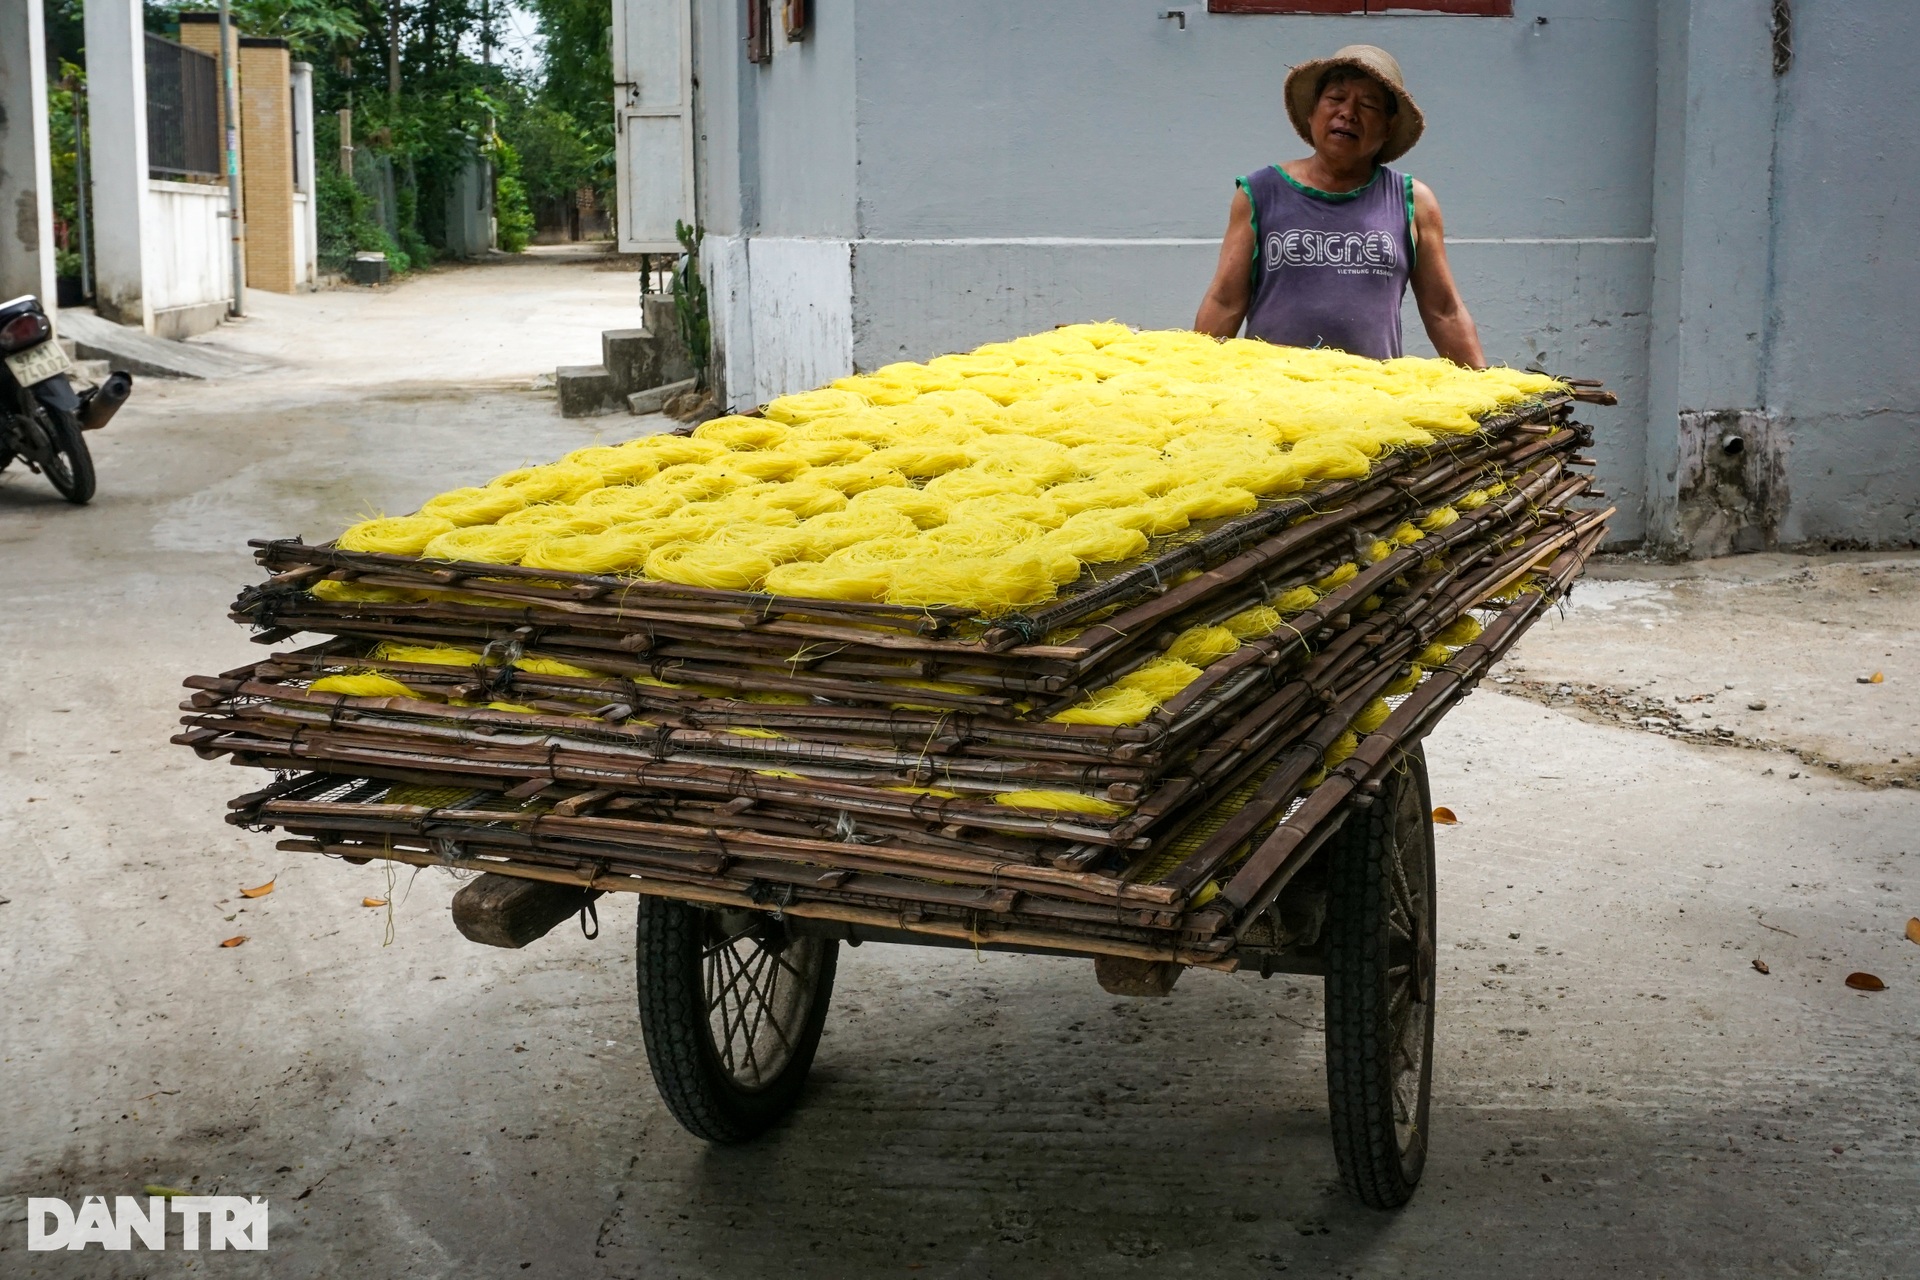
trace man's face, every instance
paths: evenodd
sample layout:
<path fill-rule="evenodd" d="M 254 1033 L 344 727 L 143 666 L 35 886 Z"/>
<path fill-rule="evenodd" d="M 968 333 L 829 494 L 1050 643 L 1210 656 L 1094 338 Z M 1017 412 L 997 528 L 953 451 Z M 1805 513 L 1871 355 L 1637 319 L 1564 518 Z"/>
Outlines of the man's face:
<path fill-rule="evenodd" d="M 1344 165 L 1370 161 L 1385 146 L 1390 126 L 1388 91 L 1378 82 L 1368 77 L 1353 77 L 1329 83 L 1318 100 L 1309 121 L 1310 131 L 1316 151 L 1327 159 Z"/>

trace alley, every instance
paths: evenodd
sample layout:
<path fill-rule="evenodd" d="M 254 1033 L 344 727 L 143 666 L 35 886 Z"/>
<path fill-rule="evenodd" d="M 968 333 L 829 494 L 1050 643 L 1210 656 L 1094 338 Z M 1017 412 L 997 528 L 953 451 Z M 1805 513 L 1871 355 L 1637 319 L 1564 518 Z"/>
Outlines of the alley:
<path fill-rule="evenodd" d="M 594 359 L 600 329 L 636 323 L 632 273 L 551 259 L 433 272 L 390 289 L 257 299 L 255 318 L 206 339 L 272 363 L 226 382 L 145 382 L 96 446 L 101 496 L 76 509 L 15 467 L 0 478 L 0 964 L 0 1061 L 12 1112 L 0 1158 L 0 1272 L 20 1276 L 148 1274 L 145 1254 L 28 1255 L 20 1227 L 27 1195 L 137 1194 L 146 1183 L 271 1198 L 273 1254 L 203 1257 L 214 1275 L 797 1277 L 1717 1275 L 1906 1275 L 1920 1223 L 1920 949 L 1901 932 L 1920 907 L 1920 783 L 1909 789 L 1920 588 L 1912 557 L 1716 565 L 1687 577 L 1615 560 L 1428 742 L 1435 797 L 1461 819 L 1440 830 L 1441 965 L 1431 1162 L 1418 1196 L 1397 1215 L 1360 1209 L 1340 1190 L 1328 1140 L 1316 981 L 1190 972 L 1166 1002 L 1103 995 L 1085 961 L 870 946 L 847 951 L 808 1101 L 788 1125 L 742 1149 L 710 1149 L 680 1130 L 654 1095 L 633 1006 L 632 903 L 605 903 L 597 941 L 567 925 L 521 953 L 477 948 L 451 927 L 449 875 L 324 861 L 222 823 L 225 800 L 254 779 L 169 744 L 183 675 L 227 669 L 259 655 L 224 607 L 255 575 L 246 539 L 299 534 L 311 539 L 522 463 L 666 425 L 625 416 L 563 421 L 536 375 Z M 1817 593 L 1821 622 L 1781 621 L 1775 591 Z M 1698 722 L 1708 690 L 1727 708 L 1735 736 Z M 1877 973 L 1889 989 L 1866 995 L 1843 985 L 1850 971 Z M 1625 697 L 1665 708 L 1613 714 Z"/>

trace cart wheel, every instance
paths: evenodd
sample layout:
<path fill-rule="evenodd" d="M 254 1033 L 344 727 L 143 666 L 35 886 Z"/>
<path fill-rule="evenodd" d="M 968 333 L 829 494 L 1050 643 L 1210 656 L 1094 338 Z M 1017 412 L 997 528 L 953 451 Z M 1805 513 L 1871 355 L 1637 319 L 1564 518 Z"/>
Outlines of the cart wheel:
<path fill-rule="evenodd" d="M 1325 1004 L 1329 1106 L 1336 1157 L 1345 1184 L 1363 1203 L 1378 1209 L 1398 1208 L 1410 1198 L 1422 1172 L 1428 1146 L 1435 956 L 1434 859 L 1429 792 L 1423 756 L 1417 748 L 1403 755 L 1374 804 L 1354 812 L 1330 841 Z"/>
<path fill-rule="evenodd" d="M 715 912 L 663 897 L 640 897 L 636 969 L 642 1033 L 656 1087 L 679 1123 L 697 1136 L 721 1143 L 742 1142 L 765 1131 L 796 1105 L 820 1040 L 834 981 L 838 944 L 834 940 L 793 936 L 778 919 L 756 912 Z"/>

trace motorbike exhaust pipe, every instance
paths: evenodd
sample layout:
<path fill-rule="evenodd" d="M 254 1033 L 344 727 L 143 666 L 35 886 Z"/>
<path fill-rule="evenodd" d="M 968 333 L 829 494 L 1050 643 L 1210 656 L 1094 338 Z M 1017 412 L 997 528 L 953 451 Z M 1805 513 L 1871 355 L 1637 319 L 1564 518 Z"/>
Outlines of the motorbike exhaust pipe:
<path fill-rule="evenodd" d="M 129 397 L 133 380 L 129 372 L 112 372 L 105 381 L 86 397 L 80 410 L 80 424 L 83 431 L 97 430 L 106 426 Z"/>

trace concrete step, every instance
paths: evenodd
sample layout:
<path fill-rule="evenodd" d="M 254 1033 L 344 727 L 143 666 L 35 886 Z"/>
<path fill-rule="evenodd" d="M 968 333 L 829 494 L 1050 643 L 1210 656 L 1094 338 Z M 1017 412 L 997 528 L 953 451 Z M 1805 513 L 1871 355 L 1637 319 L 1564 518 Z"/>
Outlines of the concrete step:
<path fill-rule="evenodd" d="M 626 395 L 626 402 L 629 412 L 638 415 L 661 413 L 666 404 L 676 396 L 696 388 L 696 379 L 690 377 Z"/>
<path fill-rule="evenodd" d="M 659 382 L 679 381 L 695 375 L 694 365 L 681 338 L 673 300 L 670 295 L 652 294 L 642 298 L 643 324 L 648 331 L 657 335 L 660 360 L 657 376 Z"/>
<path fill-rule="evenodd" d="M 609 330 L 602 333 L 602 366 L 611 376 L 615 393 L 622 396 L 656 386 L 660 381 L 660 348 L 655 334 L 645 328 Z"/>
<path fill-rule="evenodd" d="M 564 417 L 584 417 L 616 412 L 624 407 L 623 399 L 616 390 L 612 376 L 604 366 L 563 366 L 557 370 L 555 381 L 561 412 Z"/>
<path fill-rule="evenodd" d="M 643 328 L 604 331 L 602 337 L 602 364 L 614 379 L 616 391 L 622 395 L 645 391 L 694 376 L 695 371 L 680 337 L 671 297 L 650 294 L 643 301 Z"/>

